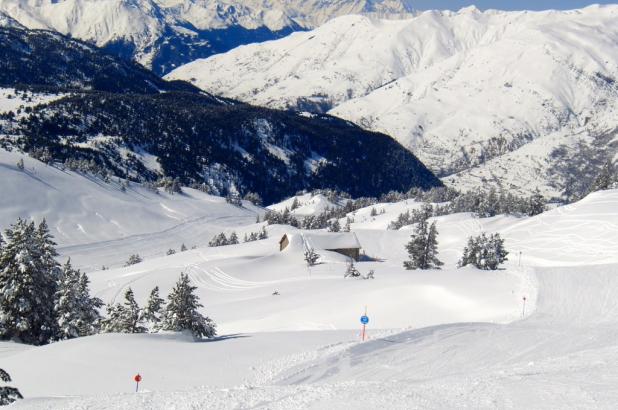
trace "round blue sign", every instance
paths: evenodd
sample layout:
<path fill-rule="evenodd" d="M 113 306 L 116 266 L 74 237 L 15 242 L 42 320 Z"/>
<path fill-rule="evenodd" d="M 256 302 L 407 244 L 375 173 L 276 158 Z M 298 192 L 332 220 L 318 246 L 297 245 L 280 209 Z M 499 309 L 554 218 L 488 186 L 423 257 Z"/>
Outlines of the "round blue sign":
<path fill-rule="evenodd" d="M 362 324 L 366 325 L 367 324 L 369 323 L 369 317 L 365 315 L 363 316 L 362 316 L 360 320 Z"/>

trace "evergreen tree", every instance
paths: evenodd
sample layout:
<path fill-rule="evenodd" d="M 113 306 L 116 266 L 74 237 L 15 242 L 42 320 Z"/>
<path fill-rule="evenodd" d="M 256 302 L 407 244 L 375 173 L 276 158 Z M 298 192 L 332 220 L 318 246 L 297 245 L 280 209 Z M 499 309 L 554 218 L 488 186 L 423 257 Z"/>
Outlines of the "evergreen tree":
<path fill-rule="evenodd" d="M 527 212 L 529 216 L 533 216 L 538 215 L 546 211 L 545 199 L 541 194 L 538 187 L 528 200 L 528 212 Z"/>
<path fill-rule="evenodd" d="M 141 263 L 143 260 L 140 256 L 139 254 L 132 254 L 134 255 L 130 255 L 129 259 L 127 261 L 124 266 L 126 267 L 137 264 Z"/>
<path fill-rule="evenodd" d="M 176 252 L 175 250 L 170 248 L 166 253 L 167 256 L 170 256 L 175 254 Z"/>
<path fill-rule="evenodd" d="M 268 234 L 265 227 L 262 227 L 262 229 L 259 234 L 258 237 L 259 240 L 263 240 L 268 239 Z"/>
<path fill-rule="evenodd" d="M 79 320 L 78 325 L 80 337 L 92 335 L 98 333 L 100 329 L 101 316 L 99 310 L 103 305 L 103 301 L 99 298 L 90 296 L 90 280 L 86 274 L 78 270 L 78 299 L 79 301 L 78 306 Z"/>
<path fill-rule="evenodd" d="M 23 397 L 17 388 L 12 387 L 8 386 L 2 386 L 0 389 L 0 406 L 8 405 L 20 399 L 23 399 Z M 0 380 L 6 383 L 10 383 L 12 381 L 10 376 L 7 372 L 0 368 Z"/>
<path fill-rule="evenodd" d="M 344 274 L 344 278 L 350 277 L 357 278 L 361 277 L 362 276 L 360 272 L 356 268 L 353 262 L 350 262 L 347 266 L 346 273 Z"/>
<path fill-rule="evenodd" d="M 78 304 L 79 276 L 78 272 L 73 269 L 69 259 L 63 267 L 61 277 L 55 299 L 55 311 L 58 323 L 58 332 L 57 339 L 62 340 L 80 337 L 79 321 L 80 319 Z"/>
<path fill-rule="evenodd" d="M 339 232 L 341 231 L 341 227 L 339 222 L 336 218 L 330 225 L 330 226 L 329 230 L 332 232 Z"/>
<path fill-rule="evenodd" d="M 210 248 L 211 247 L 216 247 L 229 245 L 229 242 L 227 238 L 224 233 L 217 234 L 209 243 Z"/>
<path fill-rule="evenodd" d="M 184 243 L 183 243 L 180 248 L 180 251 L 183 252 L 187 251 L 187 248 Z"/>
<path fill-rule="evenodd" d="M 148 327 L 150 331 L 157 331 L 162 318 L 164 307 L 164 300 L 159 295 L 159 288 L 157 285 L 151 292 L 142 316 L 143 320 L 146 322 Z"/>
<path fill-rule="evenodd" d="M 304 258 L 307 263 L 308 266 L 315 266 L 320 257 L 320 255 L 316 253 L 314 249 L 310 248 L 312 249 L 307 249 L 304 254 Z"/>
<path fill-rule="evenodd" d="M 228 244 L 231 245 L 235 245 L 239 243 L 239 241 L 238 236 L 236 232 L 232 232 L 228 241 Z"/>
<path fill-rule="evenodd" d="M 588 191 L 589 193 L 598 191 L 611 189 L 618 188 L 618 167 L 610 160 L 608 160 L 601 169 L 597 177 L 596 177 Z"/>
<path fill-rule="evenodd" d="M 178 282 L 168 297 L 168 303 L 165 312 L 162 324 L 162 329 L 165 330 L 179 332 L 187 330 L 191 332 L 196 340 L 204 337 L 209 338 L 216 336 L 216 325 L 211 319 L 200 314 L 198 309 L 204 306 L 199 303 L 199 299 L 194 293 L 197 288 L 191 284 L 188 275 L 182 273 Z"/>
<path fill-rule="evenodd" d="M 54 296 L 56 291 L 58 275 L 57 264 L 53 258 L 56 253 L 45 224 L 37 230 L 33 222 L 29 223 L 19 218 L 16 223 L 4 232 L 7 241 L 0 256 L 0 338 L 16 340 L 25 343 L 38 345 L 47 343 L 56 335 L 56 321 L 54 313 Z"/>
<path fill-rule="evenodd" d="M 438 269 L 444 264 L 438 259 L 437 240 L 438 234 L 435 221 L 430 226 L 427 219 L 418 223 L 411 238 L 411 240 L 406 246 L 410 260 L 404 262 L 404 267 L 409 270 L 413 270 L 420 269 L 424 270 L 433 268 Z"/>
<path fill-rule="evenodd" d="M 470 237 L 467 245 L 464 249 L 462 257 L 457 265 L 461 267 L 471 265 L 483 270 L 494 270 L 498 269 L 499 265 L 507 261 L 508 253 L 504 246 L 504 241 L 499 234 L 494 234 L 489 237 L 484 233 L 477 237 Z"/>
<path fill-rule="evenodd" d="M 102 327 L 104 332 L 125 333 L 143 333 L 147 330 L 143 325 L 142 312 L 135 299 L 132 289 L 129 287 L 125 293 L 125 300 L 123 304 L 117 304 L 113 306 L 107 306 L 108 317 L 102 321 Z"/>

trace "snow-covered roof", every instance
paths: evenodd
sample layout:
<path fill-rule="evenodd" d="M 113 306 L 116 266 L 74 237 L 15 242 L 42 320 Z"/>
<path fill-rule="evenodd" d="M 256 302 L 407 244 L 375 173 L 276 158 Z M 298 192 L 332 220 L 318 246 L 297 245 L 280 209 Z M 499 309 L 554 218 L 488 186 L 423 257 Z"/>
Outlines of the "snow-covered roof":
<path fill-rule="evenodd" d="M 315 249 L 333 250 L 338 249 L 351 249 L 356 248 L 360 249 L 361 247 L 357 237 L 354 233 L 348 232 L 335 233 L 329 232 L 309 232 L 305 231 L 300 234 L 304 239 L 308 247 Z"/>

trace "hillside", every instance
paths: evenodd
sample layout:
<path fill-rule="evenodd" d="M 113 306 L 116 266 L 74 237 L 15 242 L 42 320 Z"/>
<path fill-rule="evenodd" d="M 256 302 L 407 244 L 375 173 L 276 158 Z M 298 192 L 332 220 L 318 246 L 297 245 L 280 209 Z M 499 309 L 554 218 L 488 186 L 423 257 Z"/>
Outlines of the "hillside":
<path fill-rule="evenodd" d="M 377 196 L 391 190 L 406 191 L 413 187 L 427 188 L 442 184 L 417 158 L 391 138 L 383 134 L 366 131 L 346 121 L 327 115 L 315 115 L 256 107 L 204 93 L 186 83 L 165 81 L 135 64 L 122 61 L 101 50 L 51 32 L 0 27 L 0 37 L 7 40 L 0 43 L 0 88 L 0 119 L 0 146 L 23 150 L 44 161 L 82 170 L 106 180 L 114 176 L 138 182 L 176 183 L 197 187 L 219 195 L 257 193 L 269 204 L 306 189 L 327 188 L 348 192 L 355 196 Z"/>
<path fill-rule="evenodd" d="M 410 149 L 448 184 L 461 188 L 490 184 L 523 192 L 539 187 L 548 195 L 558 196 L 576 180 L 587 180 L 597 166 L 616 153 L 616 129 L 618 58 L 616 21 L 618 6 L 608 5 L 569 11 L 522 12 L 480 11 L 470 8 L 455 12 L 427 11 L 407 20 L 389 21 L 350 16 L 338 18 L 311 32 L 293 34 L 281 40 L 240 47 L 227 53 L 188 64 L 172 72 L 166 78 L 187 80 L 205 90 L 257 104 L 280 108 L 296 108 L 330 113 L 352 121 L 366 128 L 388 133 Z"/>
<path fill-rule="evenodd" d="M 165 0 L 108 0 L 104 1 L 90 0 L 30 0 L 26 1 L 1 0 L 0 10 L 28 28 L 53 30 L 107 49 L 118 56 L 134 59 L 159 74 L 164 74 L 183 64 L 194 60 L 230 50 L 240 45 L 280 38 L 294 31 L 314 28 L 334 17 L 346 14 L 364 14 L 382 17 L 399 17 L 409 14 L 412 10 L 409 0 L 312 0 L 308 1 L 226 0 L 186 1 L 182 2 Z"/>
<path fill-rule="evenodd" d="M 3 364 L 28 398 L 15 408 L 170 408 L 215 408 L 262 406 L 273 408 L 344 408 L 352 404 L 362 408 L 438 408 L 465 405 L 479 409 L 536 407 L 541 408 L 610 408 L 616 398 L 612 379 L 618 371 L 613 343 L 618 324 L 612 295 L 616 286 L 617 190 L 594 193 L 582 201 L 530 218 L 496 217 L 482 220 L 466 214 L 436 218 L 440 235 L 440 254 L 446 264 L 442 271 L 405 272 L 401 265 L 409 231 L 388 231 L 373 224 L 367 208 L 356 212 L 354 229 L 367 253 L 382 258 L 381 262 L 360 262 L 359 270 L 376 269 L 375 281 L 344 280 L 345 260 L 326 252 L 324 262 L 308 271 L 302 259 L 302 246 L 278 252 L 277 236 L 294 228 L 272 226 L 269 240 L 218 248 L 203 248 L 145 262 L 131 267 L 90 273 L 96 293 L 107 301 L 115 300 L 127 286 L 133 287 L 141 303 L 155 284 L 166 294 L 181 270 L 188 272 L 205 304 L 205 311 L 218 321 L 222 337 L 206 343 L 191 343 L 181 335 L 101 335 L 24 350 L 2 343 Z M 467 236 L 482 231 L 502 233 L 512 254 L 504 270 L 492 272 L 453 268 Z M 366 305 L 370 316 L 369 341 L 358 341 L 357 321 Z M 400 211 L 420 203 L 376 204 L 387 211 L 379 217 L 395 218 Z M 140 395 L 132 392 L 131 376 L 138 371 L 145 376 Z M 527 296 L 526 310 L 522 312 L 521 296 Z M 219 369 L 215 372 L 204 371 L 204 366 Z M 524 252 L 519 266 L 518 250 Z"/>

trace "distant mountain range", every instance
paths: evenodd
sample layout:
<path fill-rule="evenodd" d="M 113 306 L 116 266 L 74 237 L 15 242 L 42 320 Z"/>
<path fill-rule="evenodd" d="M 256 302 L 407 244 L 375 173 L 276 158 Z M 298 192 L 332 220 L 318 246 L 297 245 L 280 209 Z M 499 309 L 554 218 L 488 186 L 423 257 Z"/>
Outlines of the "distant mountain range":
<path fill-rule="evenodd" d="M 159 74 L 164 74 L 185 63 L 229 50 L 240 45 L 280 38 L 294 31 L 312 29 L 335 17 L 348 14 L 362 14 L 384 18 L 409 16 L 413 9 L 409 0 L 73 0 L 0 0 L 0 11 L 26 27 L 33 29 L 49 29 L 89 42 L 106 49 L 121 57 L 132 58 Z"/>
<path fill-rule="evenodd" d="M 428 188 L 442 184 L 415 156 L 387 135 L 366 131 L 347 121 L 326 115 L 301 113 L 256 107 L 208 94 L 187 83 L 164 81 L 137 64 L 115 58 L 92 46 L 52 32 L 14 27 L 0 27 L 0 147 L 21 149 L 47 162 L 61 163 L 107 180 L 114 176 L 149 183 L 165 177 L 187 185 L 206 187 L 215 194 L 256 192 L 269 204 L 306 189 L 328 188 L 344 191 L 356 196 L 378 196 L 392 190 L 404 191 L 414 187 Z"/>
<path fill-rule="evenodd" d="M 581 180 L 590 179 L 597 167 L 618 152 L 618 6 L 610 5 L 567 11 L 525 12 L 480 11 L 472 7 L 456 12 L 427 11 L 409 19 L 393 21 L 377 20 L 362 16 L 344 16 L 331 21 L 313 31 L 295 34 L 280 40 L 237 48 L 227 53 L 196 61 L 174 71 L 166 78 L 187 80 L 205 90 L 263 106 L 329 112 L 365 127 L 392 135 L 411 150 L 449 184 L 462 188 L 490 185 L 527 192 L 539 187 L 548 195 L 567 194 Z"/>

